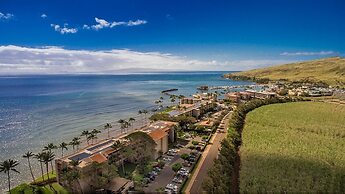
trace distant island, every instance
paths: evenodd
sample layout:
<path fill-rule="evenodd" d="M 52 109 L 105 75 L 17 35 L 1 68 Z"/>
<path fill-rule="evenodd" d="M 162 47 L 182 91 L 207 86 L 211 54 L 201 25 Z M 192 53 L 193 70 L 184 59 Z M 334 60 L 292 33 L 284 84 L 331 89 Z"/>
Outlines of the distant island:
<path fill-rule="evenodd" d="M 315 60 L 308 61 L 275 66 L 263 68 L 240 72 L 227 74 L 223 77 L 235 80 L 249 80 L 260 83 L 267 83 L 270 81 L 275 81 L 280 80 L 294 82 L 303 82 L 324 84 L 335 87 L 345 88 L 345 58 L 339 57 L 333 57 L 331 58 L 327 58 Z"/>

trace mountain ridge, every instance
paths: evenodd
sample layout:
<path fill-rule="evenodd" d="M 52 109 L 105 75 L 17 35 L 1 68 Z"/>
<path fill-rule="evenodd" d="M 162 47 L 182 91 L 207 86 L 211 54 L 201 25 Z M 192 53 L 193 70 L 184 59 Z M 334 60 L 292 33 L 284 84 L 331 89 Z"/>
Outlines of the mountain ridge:
<path fill-rule="evenodd" d="M 261 80 L 273 80 L 271 81 L 280 80 L 284 80 L 296 82 L 321 82 L 331 86 L 345 88 L 345 58 L 339 57 L 331 57 L 329 58 L 325 58 L 307 61 L 286 64 L 268 67 L 256 69 L 241 72 L 231 73 L 223 76 L 230 79 L 240 79 L 256 81 Z"/>

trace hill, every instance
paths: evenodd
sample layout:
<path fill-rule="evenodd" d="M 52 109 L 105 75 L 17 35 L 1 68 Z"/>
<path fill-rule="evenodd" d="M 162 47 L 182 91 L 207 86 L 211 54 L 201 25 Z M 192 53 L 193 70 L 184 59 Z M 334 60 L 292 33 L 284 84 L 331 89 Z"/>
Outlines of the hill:
<path fill-rule="evenodd" d="M 241 193 L 337 193 L 345 193 L 345 131 L 343 124 L 345 117 L 345 106 L 318 102 L 295 102 L 297 103 L 276 104 L 264 106 L 251 111 L 247 116 L 245 120 L 245 125 L 242 134 L 242 145 L 240 149 L 241 157 L 240 180 L 240 189 Z"/>
<path fill-rule="evenodd" d="M 264 81 L 271 80 L 284 80 L 302 82 L 322 82 L 332 86 L 338 86 L 344 88 L 345 86 L 345 58 L 337 57 L 333 57 L 331 58 L 327 58 L 295 63 L 288 64 L 269 67 L 234 73 L 224 75 L 224 77 L 232 79 L 241 79 L 257 81 L 264 80 Z"/>

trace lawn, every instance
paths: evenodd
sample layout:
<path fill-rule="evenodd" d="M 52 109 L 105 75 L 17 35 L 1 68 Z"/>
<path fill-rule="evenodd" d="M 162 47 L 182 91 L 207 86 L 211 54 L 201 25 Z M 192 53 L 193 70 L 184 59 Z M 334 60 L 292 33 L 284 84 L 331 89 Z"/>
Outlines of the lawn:
<path fill-rule="evenodd" d="M 56 174 L 53 172 L 49 172 L 49 179 L 56 179 Z M 42 176 L 37 178 L 36 177 L 35 182 L 39 182 L 43 181 L 43 180 Z M 44 176 L 44 180 L 47 180 L 48 178 L 47 174 L 44 174 L 43 178 Z"/>
<path fill-rule="evenodd" d="M 57 183 L 55 183 L 51 184 L 51 188 L 49 185 L 37 187 L 38 186 L 32 186 L 28 184 L 24 183 L 24 184 L 19 185 L 15 188 L 11 190 L 11 194 L 32 194 L 36 193 L 49 194 L 53 194 L 55 193 L 54 190 L 59 194 L 68 194 L 69 192 L 60 185 Z M 37 190 L 42 191 L 40 192 L 38 192 L 39 191 Z M 34 192 L 35 190 L 36 192 Z"/>
<path fill-rule="evenodd" d="M 243 144 L 240 149 L 241 158 L 240 181 L 240 191 L 249 193 L 258 192 L 271 192 L 275 193 L 290 192 L 316 192 L 345 193 L 345 106 L 319 102 L 299 102 L 297 103 L 292 103 L 268 105 L 254 110 L 247 115 L 246 122 L 242 135 Z"/>

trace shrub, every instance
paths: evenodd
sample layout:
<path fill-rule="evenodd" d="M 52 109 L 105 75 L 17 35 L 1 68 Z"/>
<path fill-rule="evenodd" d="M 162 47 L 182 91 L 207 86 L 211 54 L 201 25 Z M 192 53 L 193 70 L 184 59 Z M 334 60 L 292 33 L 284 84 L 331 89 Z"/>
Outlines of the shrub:
<path fill-rule="evenodd" d="M 183 160 L 187 160 L 189 158 L 189 154 L 183 153 L 185 154 L 183 154 L 180 156 Z"/>
<path fill-rule="evenodd" d="M 199 142 L 194 140 L 193 139 L 192 144 L 195 146 L 199 145 Z"/>
<path fill-rule="evenodd" d="M 183 167 L 181 163 L 176 163 L 172 165 L 172 170 L 175 172 L 177 172 Z"/>

